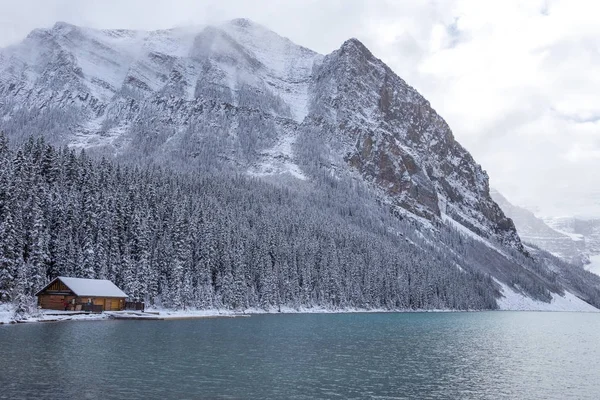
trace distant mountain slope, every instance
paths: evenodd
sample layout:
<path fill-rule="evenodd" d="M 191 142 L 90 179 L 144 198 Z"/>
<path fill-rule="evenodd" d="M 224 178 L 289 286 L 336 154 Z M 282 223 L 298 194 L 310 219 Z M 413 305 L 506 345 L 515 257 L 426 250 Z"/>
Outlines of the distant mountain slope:
<path fill-rule="evenodd" d="M 574 217 L 559 217 L 555 218 L 545 218 L 544 221 L 554 229 L 573 238 L 575 240 L 582 240 L 585 245 L 585 254 L 589 259 L 589 263 L 585 265 L 585 268 L 599 275 L 600 275 L 600 219 L 586 219 Z"/>
<path fill-rule="evenodd" d="M 534 244 L 560 258 L 575 265 L 582 267 L 600 276 L 600 219 L 586 219 L 574 217 L 558 217 L 538 218 L 530 211 L 524 208 L 513 205 L 500 193 L 492 188 L 490 192 L 492 197 L 507 215 L 515 224 L 520 237 L 524 242 Z"/>
<path fill-rule="evenodd" d="M 41 131 L 51 141 L 137 159 L 165 160 L 185 166 L 239 171 L 258 176 L 286 176 L 313 181 L 326 169 L 337 176 L 360 177 L 399 213 L 441 223 L 449 217 L 479 235 L 522 250 L 515 228 L 489 196 L 488 177 L 465 149 L 456 142 L 448 126 L 425 99 L 354 38 L 326 57 L 308 50 L 247 19 L 238 19 L 220 25 L 146 32 L 119 30 L 94 30 L 58 22 L 52 29 L 36 29 L 21 43 L 0 51 L 0 127 L 15 138 Z"/>
<path fill-rule="evenodd" d="M 543 220 L 537 217 L 530 211 L 512 204 L 500 193 L 496 190 L 492 189 L 490 193 L 492 197 L 505 213 L 515 224 L 520 237 L 524 242 L 534 244 L 560 258 L 579 266 L 589 263 L 589 257 L 586 251 L 586 243 L 583 236 L 563 233 L 551 227 Z"/>

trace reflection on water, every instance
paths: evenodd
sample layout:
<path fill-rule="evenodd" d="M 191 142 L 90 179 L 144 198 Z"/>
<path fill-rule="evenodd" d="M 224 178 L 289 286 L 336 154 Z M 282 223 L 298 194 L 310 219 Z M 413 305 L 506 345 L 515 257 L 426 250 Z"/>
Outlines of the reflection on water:
<path fill-rule="evenodd" d="M 0 326 L 0 398 L 83 399 L 243 398 L 302 399 L 318 398 L 521 399 L 600 399 L 600 315 L 579 313 L 542 313 L 486 312 L 479 313 L 347 314 L 254 316 L 250 318 L 165 321 L 106 321 Z"/>

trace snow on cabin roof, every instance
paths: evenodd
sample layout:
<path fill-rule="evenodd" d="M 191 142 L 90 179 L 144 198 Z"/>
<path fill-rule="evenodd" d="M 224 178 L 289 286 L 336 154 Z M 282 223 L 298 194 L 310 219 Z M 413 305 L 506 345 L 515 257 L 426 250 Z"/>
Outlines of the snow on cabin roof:
<path fill-rule="evenodd" d="M 103 297 L 128 297 L 125 293 L 109 280 L 91 279 L 64 277 L 58 277 L 66 286 L 78 296 Z"/>

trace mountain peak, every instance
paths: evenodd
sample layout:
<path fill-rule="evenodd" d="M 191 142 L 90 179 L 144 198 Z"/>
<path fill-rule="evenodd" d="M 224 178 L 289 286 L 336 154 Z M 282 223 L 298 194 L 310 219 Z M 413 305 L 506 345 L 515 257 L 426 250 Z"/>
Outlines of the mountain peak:
<path fill-rule="evenodd" d="M 247 18 L 237 18 L 225 22 L 220 25 L 226 28 L 232 28 L 241 32 L 260 33 L 265 33 L 273 35 L 280 36 L 276 33 L 265 26 L 258 23 Z"/>
<path fill-rule="evenodd" d="M 229 24 L 245 28 L 253 26 L 258 24 L 255 23 L 251 20 L 247 18 L 236 18 L 229 21 L 228 22 Z"/>
<path fill-rule="evenodd" d="M 341 51 L 352 52 L 357 52 L 362 55 L 369 57 L 373 57 L 373 55 L 369 49 L 359 40 L 356 38 L 350 38 L 344 42 L 340 48 Z"/>
<path fill-rule="evenodd" d="M 366 46 L 358 39 L 354 37 L 348 39 L 342 44 L 341 48 L 355 47 L 358 48 L 366 49 Z"/>
<path fill-rule="evenodd" d="M 52 30 L 58 32 L 68 32 L 74 29 L 75 29 L 79 28 L 77 26 L 63 21 L 58 21 L 53 25 Z"/>

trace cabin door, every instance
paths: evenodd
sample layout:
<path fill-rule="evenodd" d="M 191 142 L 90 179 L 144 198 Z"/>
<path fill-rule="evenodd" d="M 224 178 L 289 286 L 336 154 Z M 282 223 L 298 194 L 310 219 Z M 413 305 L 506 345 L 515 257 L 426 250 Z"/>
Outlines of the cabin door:
<path fill-rule="evenodd" d="M 112 301 L 109 299 L 105 299 L 104 310 L 106 311 L 110 311 L 112 307 Z"/>

